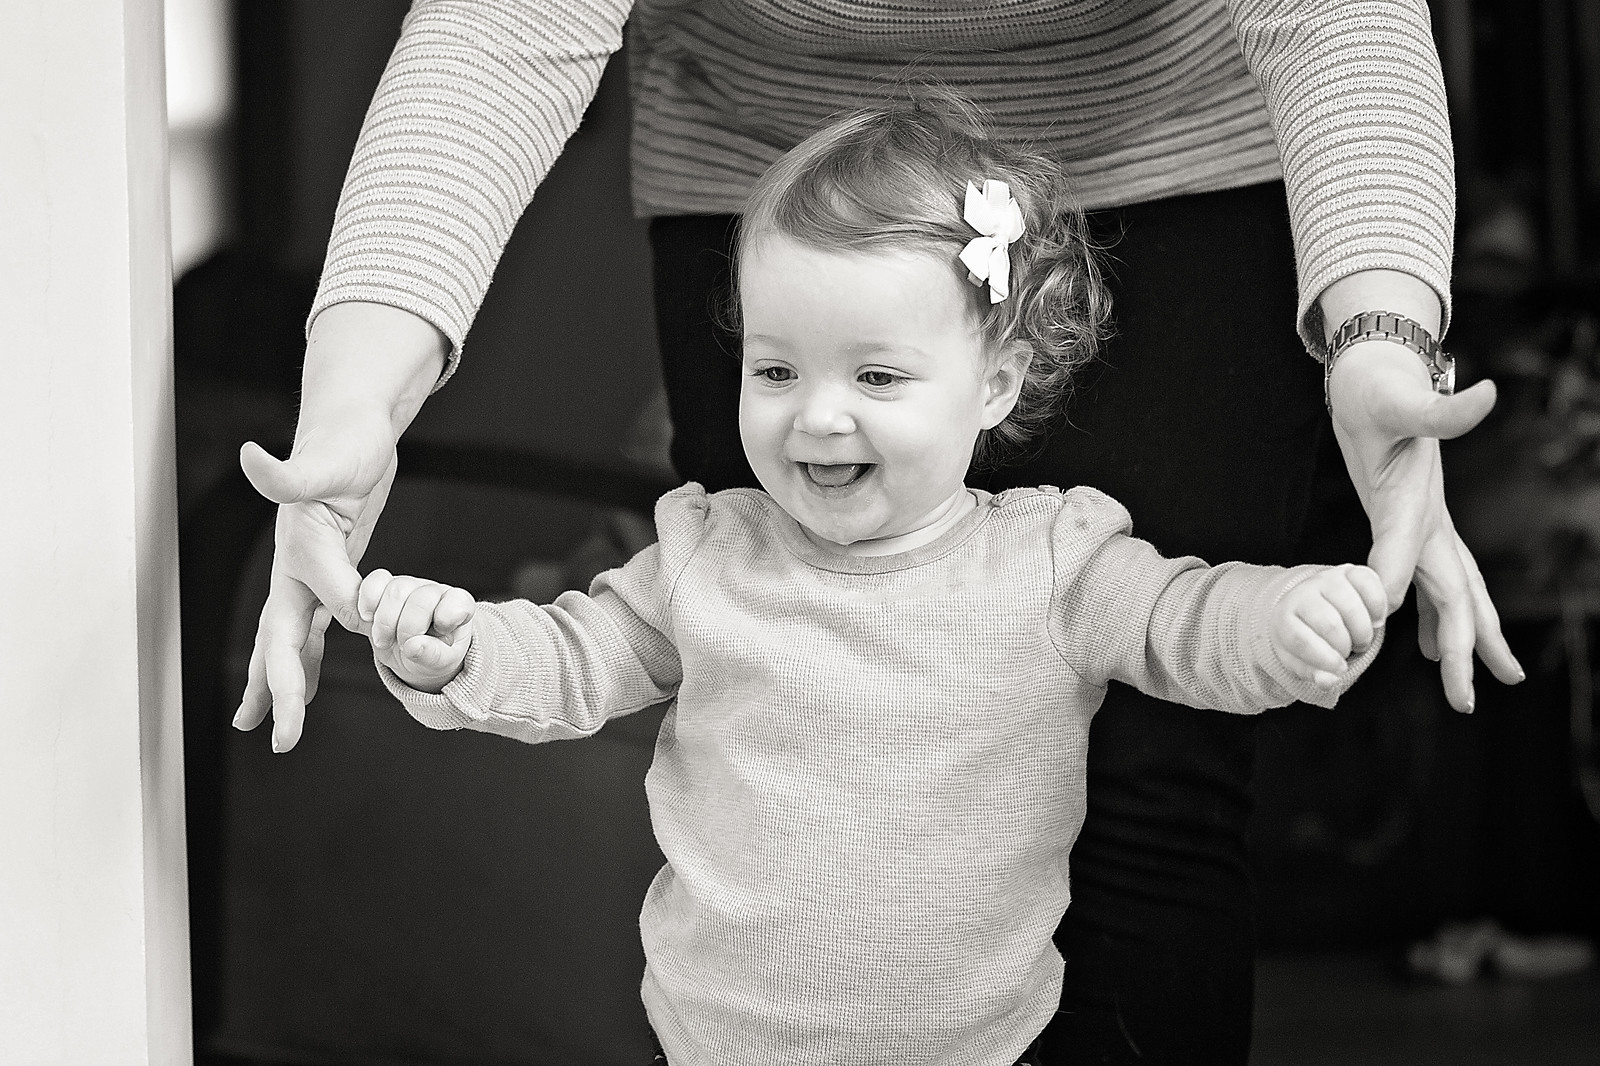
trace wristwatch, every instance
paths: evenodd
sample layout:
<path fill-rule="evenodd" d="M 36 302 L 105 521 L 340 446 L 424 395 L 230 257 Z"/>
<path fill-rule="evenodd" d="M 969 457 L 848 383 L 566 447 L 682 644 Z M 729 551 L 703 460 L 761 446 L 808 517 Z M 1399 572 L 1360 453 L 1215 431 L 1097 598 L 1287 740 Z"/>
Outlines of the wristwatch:
<path fill-rule="evenodd" d="M 1445 352 L 1427 329 L 1409 317 L 1386 311 L 1365 311 L 1352 316 L 1339 326 L 1329 342 L 1324 360 L 1325 403 L 1331 413 L 1331 395 L 1329 387 L 1333 365 L 1340 354 L 1351 345 L 1368 340 L 1382 339 L 1401 344 L 1418 353 L 1428 368 L 1434 391 L 1446 395 L 1453 394 L 1455 386 L 1455 359 Z"/>

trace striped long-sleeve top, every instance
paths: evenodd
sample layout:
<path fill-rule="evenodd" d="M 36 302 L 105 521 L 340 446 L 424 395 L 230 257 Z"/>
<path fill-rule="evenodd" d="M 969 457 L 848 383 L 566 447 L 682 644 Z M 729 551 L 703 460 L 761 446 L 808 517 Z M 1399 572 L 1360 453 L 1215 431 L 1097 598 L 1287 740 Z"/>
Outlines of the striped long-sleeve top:
<path fill-rule="evenodd" d="M 510 232 L 592 98 L 604 65 L 628 34 L 634 115 L 632 160 L 634 209 L 642 216 L 738 212 L 755 177 L 830 115 L 883 97 L 907 70 L 940 78 L 993 111 L 1001 135 L 1026 140 L 1060 159 L 1088 209 L 1285 179 L 1301 289 L 1298 329 L 1313 352 L 1320 344 L 1316 298 L 1337 278 L 1373 267 L 1409 272 L 1437 291 L 1447 324 L 1455 194 L 1446 100 L 1424 0 L 725 0 L 417 0 L 376 92 L 343 191 L 313 317 L 332 303 L 362 299 L 404 308 L 436 325 L 458 353 Z"/>

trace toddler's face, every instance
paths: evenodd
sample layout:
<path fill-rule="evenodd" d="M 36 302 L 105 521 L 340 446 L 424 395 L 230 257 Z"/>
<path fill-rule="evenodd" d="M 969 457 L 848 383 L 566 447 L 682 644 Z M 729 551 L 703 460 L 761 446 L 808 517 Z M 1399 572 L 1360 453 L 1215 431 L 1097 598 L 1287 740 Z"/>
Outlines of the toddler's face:
<path fill-rule="evenodd" d="M 991 368 L 970 309 L 971 295 L 951 264 L 927 254 L 889 251 L 855 254 L 821 251 L 769 233 L 747 244 L 739 272 L 744 334 L 740 426 L 746 456 L 766 491 L 818 541 L 873 553 L 904 550 L 933 538 L 971 505 L 963 481 L 978 433 L 1001 422 L 1016 401 L 1016 372 L 1008 363 Z"/>

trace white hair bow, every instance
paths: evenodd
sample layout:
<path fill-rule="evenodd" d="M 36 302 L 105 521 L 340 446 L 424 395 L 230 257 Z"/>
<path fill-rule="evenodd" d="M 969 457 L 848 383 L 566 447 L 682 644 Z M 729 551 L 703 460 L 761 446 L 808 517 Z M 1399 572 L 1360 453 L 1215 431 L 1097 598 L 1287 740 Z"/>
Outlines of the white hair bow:
<path fill-rule="evenodd" d="M 1007 182 L 985 179 L 981 193 L 969 180 L 966 191 L 963 219 L 980 234 L 966 245 L 958 258 L 969 270 L 968 279 L 974 285 L 988 284 L 991 304 L 1004 301 L 1008 297 L 1010 268 L 1009 245 L 1022 235 L 1024 226 L 1019 206 L 1012 197 Z"/>

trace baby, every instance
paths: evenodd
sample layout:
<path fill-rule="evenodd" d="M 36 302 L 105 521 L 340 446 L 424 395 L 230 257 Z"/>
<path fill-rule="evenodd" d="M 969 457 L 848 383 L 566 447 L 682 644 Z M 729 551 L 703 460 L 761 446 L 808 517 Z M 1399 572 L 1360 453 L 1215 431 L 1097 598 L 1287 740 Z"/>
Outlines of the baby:
<path fill-rule="evenodd" d="M 1074 369 L 1094 356 L 1108 303 L 1081 217 L 1055 164 L 995 141 L 979 110 L 937 91 L 841 119 L 797 146 L 760 180 L 745 211 L 735 264 L 743 343 L 740 424 L 745 452 L 765 491 L 676 489 L 656 505 L 657 544 L 550 605 L 477 603 L 462 590 L 375 570 L 362 583 L 359 603 L 385 684 L 425 726 L 485 730 L 528 742 L 587 737 L 611 719 L 669 700 L 645 786 L 665 862 L 643 902 L 644 1002 L 666 1059 L 676 1066 L 741 1063 L 1008 1066 L 1024 1056 L 1057 1006 L 1063 965 L 1050 937 L 1069 902 L 1068 856 L 1085 814 L 1085 756 L 1090 720 L 1112 680 L 1178 703 L 1245 714 L 1303 699 L 1329 706 L 1376 651 L 1387 606 L 1379 578 L 1364 566 L 1276 568 L 1166 558 L 1132 535 L 1126 510 L 1096 489 L 1043 487 L 991 495 L 963 484 L 970 467 L 1014 458 L 1055 418 Z"/>

